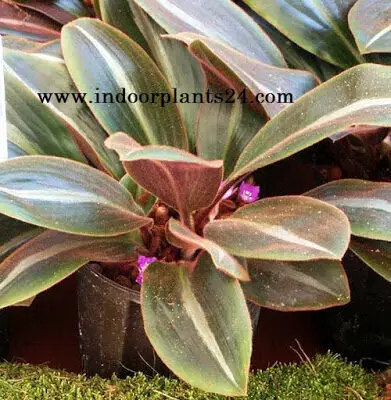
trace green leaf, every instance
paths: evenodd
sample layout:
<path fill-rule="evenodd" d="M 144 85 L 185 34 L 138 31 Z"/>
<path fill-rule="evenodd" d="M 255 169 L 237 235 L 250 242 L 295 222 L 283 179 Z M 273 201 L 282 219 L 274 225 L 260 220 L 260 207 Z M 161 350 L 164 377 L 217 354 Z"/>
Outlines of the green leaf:
<path fill-rule="evenodd" d="M 86 162 L 85 158 L 78 148 L 65 124 L 56 118 L 54 113 L 40 102 L 23 84 L 20 80 L 6 70 L 5 75 L 6 101 L 6 112 L 8 128 L 8 138 L 20 148 L 30 154 L 35 154 L 50 155 L 68 158 L 77 161 Z"/>
<path fill-rule="evenodd" d="M 337 261 L 323 260 L 316 260 L 301 262 L 253 260 L 247 260 L 248 269 L 251 278 L 250 282 L 241 283 L 246 297 L 260 306 L 281 311 L 319 310 L 348 303 L 350 299 L 349 283 L 341 263 Z"/>
<path fill-rule="evenodd" d="M 44 102 L 45 106 L 51 109 L 70 129 L 83 152 L 94 165 L 118 178 L 122 177 L 124 173 L 121 165 L 115 153 L 107 149 L 104 145 L 107 134 L 97 121 L 86 105 L 79 101 L 75 102 L 72 94 L 76 96 L 78 92 L 69 75 L 62 58 L 39 53 L 33 54 L 5 49 L 4 54 L 5 70 L 17 77 L 35 96 L 39 93 L 46 93 L 71 94 L 69 100 L 65 102 L 64 97 L 59 101 L 52 97 L 49 103 Z"/>
<path fill-rule="evenodd" d="M 247 173 L 290 156 L 352 125 L 366 125 L 391 126 L 391 88 L 389 84 L 391 77 L 391 67 L 369 64 L 365 64 L 350 69 L 324 83 L 303 96 L 276 116 L 263 128 L 257 134 L 247 146 L 238 161 L 234 171 L 229 179 L 235 179 Z"/>
<path fill-rule="evenodd" d="M 233 257 L 221 247 L 215 243 L 198 235 L 175 219 L 171 218 L 167 228 L 167 237 L 169 242 L 175 246 L 181 248 L 203 249 L 209 253 L 216 268 L 234 278 L 244 281 L 250 280 L 246 269 Z"/>
<path fill-rule="evenodd" d="M 158 355 L 173 372 L 191 385 L 210 392 L 215 392 L 230 396 L 246 395 L 248 374 L 252 343 L 251 323 L 243 293 L 238 282 L 217 270 L 205 252 L 194 269 L 189 265 L 154 263 L 148 266 L 144 274 L 143 284 L 141 288 L 141 303 L 145 330 Z"/>
<path fill-rule="evenodd" d="M 67 67 L 79 90 L 94 98 L 86 102 L 104 128 L 111 134 L 122 130 L 142 144 L 164 144 L 187 149 L 187 137 L 177 106 L 170 101 L 163 108 L 160 103 L 161 93 L 171 94 L 171 89 L 164 77 L 152 60 L 139 45 L 121 32 L 102 22 L 93 19 L 83 18 L 75 21 L 65 26 L 62 31 L 62 49 Z M 124 90 L 126 98 L 131 92 L 139 96 L 144 92 L 148 97 L 149 102 L 145 103 L 141 102 L 130 103 L 124 98 L 124 102 L 113 101 L 110 105 L 102 104 L 103 99 L 102 92 L 107 92 L 114 96 Z M 101 103 L 96 103 L 96 95 L 92 96 L 96 92 L 101 93 Z M 153 93 L 157 94 L 160 98 L 154 97 L 154 103 L 152 97 Z"/>
<path fill-rule="evenodd" d="M 378 52 L 391 52 L 391 4 L 389 0 L 358 0 L 349 12 L 349 24 L 350 28 L 353 33 L 360 52 L 364 54 Z"/>
<path fill-rule="evenodd" d="M 25 244 L 3 261 L 0 265 L 0 309 L 25 300 L 49 288 L 71 274 L 89 261 L 108 262 L 123 262 L 136 259 L 135 248 L 132 234 L 101 238 L 72 235 L 55 231 L 46 231 Z"/>
<path fill-rule="evenodd" d="M 120 184 L 126 188 L 135 200 L 137 204 L 141 207 L 147 216 L 156 202 L 157 201 L 156 197 L 145 191 L 142 187 L 132 180 L 132 179 L 129 175 L 125 174 L 123 178 L 120 180 Z"/>
<path fill-rule="evenodd" d="M 169 146 L 141 146 L 124 133 L 118 133 L 106 140 L 106 146 L 117 151 L 129 176 L 138 184 L 167 204 L 179 211 L 182 217 L 195 210 L 209 206 L 215 198 L 223 176 L 223 161 L 206 161 L 190 153 Z"/>
<path fill-rule="evenodd" d="M 266 32 L 281 51 L 289 66 L 293 68 L 310 72 L 323 81 L 327 80 L 341 71 L 339 68 L 324 61 L 295 44 L 294 42 L 289 39 L 249 7 L 243 4 L 243 8 L 262 28 Z"/>
<path fill-rule="evenodd" d="M 128 232 L 150 223 L 150 219 L 143 216 L 141 209 L 136 205 L 128 192 L 117 182 L 105 174 L 83 164 L 61 158 L 42 156 L 27 156 L 4 161 L 0 165 L 0 212 L 25 222 L 48 228 L 70 233 L 93 236 L 113 236 Z"/>
<path fill-rule="evenodd" d="M 149 53 L 149 47 L 142 32 L 134 21 L 134 4 L 132 0 L 99 0 L 99 7 L 102 20 L 112 26 L 120 30 L 140 45 L 145 50 Z"/>
<path fill-rule="evenodd" d="M 213 221 L 207 224 L 204 229 L 205 237 L 215 242 L 234 255 L 250 258 L 274 260 L 301 261 L 315 259 L 341 259 L 347 249 L 350 237 L 350 231 L 348 219 L 340 210 L 321 201 L 300 196 L 285 196 L 264 199 L 240 208 L 229 217 Z"/>
<path fill-rule="evenodd" d="M 391 183 L 366 181 L 355 179 L 343 179 L 325 184 L 304 194 L 313 197 L 329 203 L 341 209 L 348 217 L 351 225 L 352 233 L 357 236 L 364 237 L 372 239 L 387 240 L 391 241 Z"/>
<path fill-rule="evenodd" d="M 40 44 L 40 43 L 36 41 L 27 39 L 19 36 L 13 35 L 2 36 L 2 43 L 4 48 L 7 48 L 15 50 L 28 51 L 33 50 L 41 45 Z"/>
<path fill-rule="evenodd" d="M 232 171 L 242 151 L 252 138 L 266 122 L 267 117 L 251 109 L 248 104 L 244 104 L 240 101 L 236 101 L 229 103 L 224 101 L 220 103 L 210 103 L 206 102 L 201 105 L 200 111 L 198 116 L 197 131 L 197 154 L 204 159 L 211 160 L 222 159 L 224 162 L 224 177 L 227 177 Z M 205 70 L 209 92 L 213 97 L 222 94 L 226 97 L 226 84 L 212 73 Z M 240 95 L 237 91 L 235 97 Z"/>
<path fill-rule="evenodd" d="M 60 39 L 55 39 L 38 45 L 38 46 L 33 49 L 30 50 L 31 53 L 37 54 L 41 54 L 45 55 L 52 56 L 55 58 L 60 59 L 62 60 L 62 56 L 61 43 Z"/>
<path fill-rule="evenodd" d="M 377 273 L 390 282 L 391 282 L 391 243 L 386 241 L 373 240 L 354 237 L 350 243 L 349 247 L 358 257 Z"/>
<path fill-rule="evenodd" d="M 162 0 L 135 0 L 135 2 L 147 12 L 164 30 L 170 34 L 176 34 L 182 32 L 188 32 L 197 33 L 220 41 L 234 48 L 247 56 L 268 64 L 282 67 L 287 66 L 279 50 L 270 39 L 254 21 L 243 11 L 229 0 L 215 0 L 212 2 L 208 0 L 191 1 L 173 0 L 169 2 Z"/>
<path fill-rule="evenodd" d="M 291 40 L 300 46 L 324 60 L 329 62 L 342 68 L 347 68 L 363 61 L 354 43 L 354 40 L 349 29 L 347 18 L 348 12 L 356 0 L 346 0 L 342 1 L 336 0 L 310 0 L 303 2 L 292 0 L 244 0 L 244 2 Z"/>
<path fill-rule="evenodd" d="M 132 2 L 135 22 L 143 33 L 147 41 L 153 57 L 160 69 L 165 75 L 170 85 L 175 91 L 179 100 L 178 106 L 185 124 L 189 140 L 189 149 L 193 151 L 195 143 L 197 120 L 197 115 L 200 108 L 200 104 L 187 101 L 187 97 L 192 98 L 192 93 L 202 93 L 204 90 L 204 78 L 202 70 L 199 64 L 184 45 L 175 40 L 161 37 L 168 32 L 163 29 L 139 7 Z M 183 98 L 185 102 L 181 104 L 180 99 Z"/>
<path fill-rule="evenodd" d="M 88 16 L 90 13 L 88 9 L 88 8 L 83 1 L 77 0 L 55 0 L 54 3 L 57 7 L 62 9 L 65 10 L 73 15 L 73 16 L 78 17 Z"/>
<path fill-rule="evenodd" d="M 201 35 L 189 33 L 180 33 L 169 37 L 184 41 L 189 47 L 191 53 L 210 69 L 224 78 L 225 82 L 229 82 L 231 87 L 239 89 L 248 88 L 249 92 L 256 96 L 261 92 L 264 96 L 262 105 L 257 104 L 256 97 L 249 99 L 249 103 L 263 107 L 268 115 L 272 117 L 309 90 L 316 86 L 317 82 L 316 78 L 308 72 L 276 67 L 248 57 L 243 54 L 239 53 L 234 49 L 216 40 Z M 266 97 L 269 93 L 274 94 L 274 101 L 267 101 L 270 96 Z"/>
<path fill-rule="evenodd" d="M 0 262 L 10 253 L 27 241 L 41 233 L 43 229 L 25 223 L 14 219 L 0 213 L 0 225 L 1 229 L 0 242 Z"/>

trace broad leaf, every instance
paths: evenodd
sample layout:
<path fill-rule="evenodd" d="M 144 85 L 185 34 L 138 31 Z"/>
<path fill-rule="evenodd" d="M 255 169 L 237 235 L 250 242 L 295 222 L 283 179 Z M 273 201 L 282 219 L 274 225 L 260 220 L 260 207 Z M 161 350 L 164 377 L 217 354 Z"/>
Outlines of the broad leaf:
<path fill-rule="evenodd" d="M 125 174 L 123 178 L 120 180 L 120 184 L 126 188 L 132 196 L 136 202 L 143 210 L 147 216 L 156 202 L 157 198 L 146 191 L 139 185 L 135 182 L 132 179 L 129 175 Z"/>
<path fill-rule="evenodd" d="M 101 18 L 103 21 L 120 30 L 134 40 L 148 52 L 149 52 L 149 48 L 144 36 L 137 25 L 134 20 L 134 7 L 133 0 L 99 0 L 99 6 Z"/>
<path fill-rule="evenodd" d="M 19 36 L 13 35 L 2 36 L 2 43 L 4 48 L 7 48 L 15 50 L 26 51 L 34 50 L 36 48 L 40 46 L 40 43 L 36 41 L 27 39 Z"/>
<path fill-rule="evenodd" d="M 391 88 L 389 84 L 391 77 L 391 67 L 369 64 L 365 64 L 353 68 L 324 83 L 303 96 L 276 116 L 263 128 L 259 132 L 247 146 L 239 159 L 234 172 L 230 178 L 234 179 L 254 170 L 285 158 L 324 139 L 333 134 L 341 131 L 351 125 L 366 125 L 391 126 Z"/>
<path fill-rule="evenodd" d="M 74 16 L 79 17 L 87 16 L 91 13 L 86 5 L 87 2 L 85 2 L 78 0 L 54 0 L 54 2 L 57 7 L 62 9 L 68 12 Z"/>
<path fill-rule="evenodd" d="M 13 0 L 13 2 L 17 4 L 26 9 L 30 9 L 46 16 L 60 24 L 65 24 L 71 21 L 77 17 L 89 16 L 88 10 L 83 1 L 77 0 L 55 0 L 51 2 L 44 1 L 24 0 Z"/>
<path fill-rule="evenodd" d="M 267 261 L 263 260 L 247 260 L 248 270 L 251 278 L 250 282 L 242 283 L 242 287 L 247 298 L 263 307 L 283 311 L 317 310 L 345 304 L 350 300 L 349 284 L 341 263 L 337 261 L 323 260 L 316 260 L 301 262 Z"/>
<path fill-rule="evenodd" d="M 51 229 L 77 234 L 95 236 L 112 236 L 128 232 L 150 223 L 150 219 L 143 216 L 141 209 L 136 205 L 128 192 L 116 181 L 105 174 L 83 164 L 61 158 L 42 156 L 28 156 L 0 162 L 0 212 L 22 221 Z"/>
<path fill-rule="evenodd" d="M 229 0 L 213 0 L 215 1 L 204 0 L 192 1 L 172 0 L 168 2 L 164 0 L 135 0 L 135 2 L 147 12 L 164 30 L 170 34 L 176 34 L 182 32 L 188 32 L 197 33 L 220 41 L 234 48 L 249 57 L 254 58 L 264 63 L 282 67 L 287 66 L 279 50 L 270 39 L 254 21 L 243 11 Z"/>
<path fill-rule="evenodd" d="M 164 92 L 170 97 L 171 89 L 166 80 L 152 60 L 139 45 L 121 32 L 106 24 L 97 20 L 85 18 L 77 20 L 65 26 L 62 31 L 62 49 L 67 67 L 79 90 L 93 97 L 87 103 L 103 127 L 110 133 L 124 131 L 142 144 L 164 144 L 186 149 L 188 145 L 186 134 L 178 109 L 172 101 L 168 101 L 163 108 L 161 102 Z M 115 96 L 122 91 L 124 97 L 120 102 L 108 99 L 110 105 L 104 104 L 104 98 L 101 92 L 108 92 L 111 96 Z M 146 100 L 134 102 L 134 95 L 129 101 L 128 96 L 132 93 L 137 96 L 146 95 Z M 100 98 L 95 94 L 100 92 Z"/>
<path fill-rule="evenodd" d="M 74 141 L 66 125 L 57 118 L 54 113 L 40 102 L 23 84 L 20 80 L 10 73 L 6 71 L 5 76 L 6 98 L 6 112 L 8 128 L 8 138 L 20 148 L 29 154 L 37 154 L 50 155 L 68 158 L 76 161 L 87 162 Z"/>
<path fill-rule="evenodd" d="M 169 368 L 178 376 L 193 386 L 230 396 L 246 395 L 248 374 L 252 343 L 251 324 L 244 296 L 238 282 L 217 270 L 208 255 L 204 252 L 195 268 L 186 264 L 182 265 L 155 263 L 149 265 L 144 274 L 143 284 L 141 288 L 142 308 L 145 330 L 155 350 Z"/>
<path fill-rule="evenodd" d="M 183 248 L 203 249 L 209 253 L 213 262 L 218 269 L 234 278 L 244 281 L 250 280 L 246 269 L 237 260 L 221 247 L 215 243 L 198 235 L 175 219 L 171 218 L 167 228 L 167 235 L 168 241 L 176 247 Z"/>
<path fill-rule="evenodd" d="M 245 0 L 243 1 L 286 36 L 294 42 L 308 51 L 325 60 L 342 68 L 346 68 L 363 61 L 355 45 L 354 40 L 348 26 L 347 16 L 349 10 L 356 0 L 324 0 L 320 1 L 316 0 L 299 1 L 291 0 Z"/>
<path fill-rule="evenodd" d="M 108 135 L 97 121 L 86 105 L 81 101 L 78 93 L 68 73 L 62 58 L 39 53 L 31 54 L 6 49 L 4 53 L 5 70 L 18 77 L 29 90 L 35 95 L 39 93 L 56 93 L 61 95 L 58 99 L 52 95 L 49 102 L 43 101 L 44 105 L 52 110 L 70 129 L 81 148 L 94 165 L 110 173 L 118 179 L 123 176 L 124 172 L 116 154 L 106 148 L 103 144 Z"/>
<path fill-rule="evenodd" d="M 386 240 L 391 241 L 391 183 L 366 181 L 355 179 L 343 179 L 326 184 L 310 191 L 305 194 L 312 197 L 325 201 L 339 208 L 348 216 L 351 226 L 352 234 L 372 239 Z"/>
<path fill-rule="evenodd" d="M 53 56 L 53 58 L 61 59 L 62 61 L 62 56 L 61 43 L 60 39 L 54 39 L 56 40 L 49 41 L 38 45 L 38 46 L 33 49 L 32 49 L 28 51 L 35 54 L 40 54 L 44 55 Z"/>
<path fill-rule="evenodd" d="M 373 240 L 360 238 L 353 238 L 349 246 L 352 251 L 363 261 L 376 272 L 387 280 L 391 282 L 391 243 L 386 241 Z"/>
<path fill-rule="evenodd" d="M 42 229 L 25 223 L 14 219 L 0 213 L 0 227 L 1 231 L 0 238 L 0 262 L 9 254 L 21 245 L 36 236 L 42 232 Z"/>
<path fill-rule="evenodd" d="M 234 49 L 220 42 L 201 35 L 189 33 L 179 33 L 181 34 L 168 36 L 183 41 L 189 45 L 189 49 L 200 61 L 217 74 L 223 77 L 226 82 L 230 82 L 230 86 L 240 90 L 247 88 L 249 92 L 256 96 L 261 93 L 264 97 L 258 99 L 262 104 L 268 115 L 272 117 L 309 90 L 316 86 L 317 82 L 316 78 L 308 72 L 275 67 L 248 57 L 238 52 Z M 247 99 L 247 102 L 257 105 L 256 97 Z M 275 101 L 269 100 L 272 95 Z"/>
<path fill-rule="evenodd" d="M 352 8 L 349 14 L 349 26 L 355 37 L 356 42 L 361 53 L 386 52 L 384 53 L 391 52 L 391 4 L 389 0 L 358 0 Z"/>
<path fill-rule="evenodd" d="M 234 255 L 250 258 L 274 260 L 301 261 L 321 258 L 326 259 L 341 259 L 347 249 L 350 237 L 350 229 L 348 219 L 340 210 L 321 201 L 300 196 L 286 196 L 264 199 L 240 208 L 229 217 L 213 221 L 207 224 L 204 229 L 205 237 L 215 242 Z"/>
<path fill-rule="evenodd" d="M 0 309 L 25 300 L 43 291 L 57 283 L 90 261 L 115 262 L 133 261 L 136 257 L 132 234 L 101 238 L 72 235 L 55 231 L 46 231 L 25 244 L 12 254 L 0 264 Z"/>
<path fill-rule="evenodd" d="M 251 109 L 249 105 L 236 100 L 229 103 L 224 101 L 217 103 L 210 103 L 206 102 L 201 105 L 200 111 L 198 116 L 197 131 L 197 154 L 205 159 L 210 160 L 222 159 L 224 162 L 224 177 L 227 177 L 232 171 L 241 153 L 245 147 L 252 138 L 266 122 L 267 117 Z M 222 95 L 227 98 L 232 94 L 236 98 L 241 95 L 232 89 L 227 90 L 226 85 L 223 81 L 210 72 L 205 70 L 205 75 L 207 78 L 207 85 L 209 92 L 212 96 L 217 96 Z"/>
<path fill-rule="evenodd" d="M 290 67 L 301 70 L 305 70 L 312 73 L 323 81 L 327 80 L 341 71 L 339 68 L 324 61 L 295 44 L 272 25 L 270 24 L 258 14 L 244 3 L 240 6 L 254 19 L 271 38 L 281 51 L 285 59 Z"/>
<path fill-rule="evenodd" d="M 60 30 L 61 26 L 43 15 L 29 13 L 14 4 L 6 1 L 0 1 L 0 34 L 11 35 L 18 35 L 28 39 L 43 41 L 60 37 Z"/>
<path fill-rule="evenodd" d="M 106 145 L 118 152 L 128 174 L 137 183 L 164 202 L 179 211 L 182 217 L 193 211 L 210 205 L 214 199 L 221 183 L 223 172 L 223 163 L 219 161 L 206 161 L 187 152 L 169 146 L 147 146 L 143 147 L 139 145 L 124 133 L 119 133 L 106 140 Z"/>
<path fill-rule="evenodd" d="M 165 75 L 179 102 L 178 105 L 185 124 L 189 140 L 189 148 L 193 151 L 195 143 L 197 120 L 197 116 L 200 106 L 197 102 L 192 102 L 192 93 L 202 93 L 204 90 L 204 77 L 200 65 L 183 44 L 175 40 L 161 37 L 167 32 L 150 17 L 139 7 L 132 2 L 135 21 L 144 35 L 154 58 L 158 66 Z M 185 102 L 181 103 L 182 97 Z"/>

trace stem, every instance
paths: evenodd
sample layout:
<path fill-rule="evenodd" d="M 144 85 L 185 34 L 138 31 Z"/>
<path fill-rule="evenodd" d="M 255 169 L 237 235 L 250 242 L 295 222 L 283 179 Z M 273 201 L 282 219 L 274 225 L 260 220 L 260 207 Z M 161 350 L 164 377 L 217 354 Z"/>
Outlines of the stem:
<path fill-rule="evenodd" d="M 197 228 L 200 232 L 203 228 L 205 224 L 206 225 L 208 217 L 210 213 L 221 200 L 225 193 L 232 187 L 236 185 L 241 181 L 245 180 L 248 176 L 252 174 L 252 172 L 250 172 L 236 179 L 231 182 L 227 182 L 218 192 L 214 200 L 210 206 L 204 209 L 198 214 L 197 219 L 196 230 Z"/>

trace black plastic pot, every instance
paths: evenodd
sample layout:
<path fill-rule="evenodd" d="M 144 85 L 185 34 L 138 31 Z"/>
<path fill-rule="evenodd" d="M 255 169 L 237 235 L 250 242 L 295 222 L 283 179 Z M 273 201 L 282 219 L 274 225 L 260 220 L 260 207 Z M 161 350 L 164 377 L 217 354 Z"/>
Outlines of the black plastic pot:
<path fill-rule="evenodd" d="M 166 375 L 170 372 L 157 355 L 145 334 L 139 302 L 139 292 L 123 287 L 101 274 L 90 264 L 78 270 L 78 297 L 79 331 L 84 373 L 91 376 L 97 374 L 103 377 L 109 377 L 114 373 L 118 376 L 123 377 L 133 372 L 141 371 L 148 375 L 152 375 L 156 372 Z M 257 327 L 260 308 L 252 304 L 248 304 L 253 326 Z"/>
<path fill-rule="evenodd" d="M 7 354 L 9 349 L 9 314 L 8 309 L 4 309 L 0 311 L 0 361 L 3 361 Z"/>
<path fill-rule="evenodd" d="M 163 374 L 167 373 L 167 369 L 154 351 L 144 331 L 139 300 L 139 292 L 122 286 L 111 280 L 100 273 L 91 264 L 82 268 L 78 273 L 78 299 L 79 331 L 83 368 L 86 375 L 93 375 L 97 374 L 103 377 L 110 377 L 113 373 L 121 377 L 140 371 L 148 375 L 153 375 L 156 371 Z"/>
<path fill-rule="evenodd" d="M 323 327 L 327 346 L 350 360 L 359 362 L 365 367 L 372 369 L 382 369 L 387 367 L 391 361 L 391 284 L 373 271 L 354 255 L 350 251 L 345 257 L 343 262 L 348 276 L 351 289 L 351 302 L 345 306 L 334 308 L 318 313 L 319 322 Z"/>

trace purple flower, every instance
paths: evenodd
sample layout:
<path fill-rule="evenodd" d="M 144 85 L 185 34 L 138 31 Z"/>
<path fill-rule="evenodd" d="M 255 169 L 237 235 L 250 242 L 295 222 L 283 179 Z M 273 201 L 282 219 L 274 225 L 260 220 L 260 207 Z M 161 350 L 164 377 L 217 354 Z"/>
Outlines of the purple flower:
<path fill-rule="evenodd" d="M 136 279 L 136 282 L 141 285 L 143 280 L 143 273 L 145 269 L 146 269 L 148 265 L 158 260 L 157 259 L 156 257 L 149 257 L 141 255 L 139 255 L 137 261 L 138 275 Z"/>
<path fill-rule="evenodd" d="M 240 186 L 239 188 L 239 192 L 238 197 L 239 195 L 239 200 L 245 203 L 251 203 L 256 201 L 259 197 L 260 190 L 259 186 L 249 184 L 243 181 Z"/>
<path fill-rule="evenodd" d="M 232 195 L 234 192 L 234 187 L 232 187 L 228 189 L 224 194 L 222 198 L 222 200 L 225 200 L 232 196 Z M 222 181 L 220 184 L 220 189 L 224 187 L 226 183 L 226 181 Z"/>

